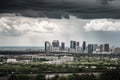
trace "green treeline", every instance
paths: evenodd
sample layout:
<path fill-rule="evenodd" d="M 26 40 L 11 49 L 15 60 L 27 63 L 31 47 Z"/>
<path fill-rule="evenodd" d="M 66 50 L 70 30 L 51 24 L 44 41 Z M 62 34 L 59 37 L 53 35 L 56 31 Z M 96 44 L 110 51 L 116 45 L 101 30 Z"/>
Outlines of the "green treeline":
<path fill-rule="evenodd" d="M 13 73 L 22 74 L 27 74 L 31 73 L 35 74 L 44 73 L 73 73 L 88 72 L 103 72 L 111 70 L 115 70 L 120 71 L 120 66 L 119 64 L 115 65 L 117 64 L 106 64 L 102 63 L 96 64 L 76 64 L 78 63 L 70 64 L 59 64 L 61 65 L 55 64 L 40 64 L 38 63 L 34 64 L 36 63 L 27 64 L 23 64 L 15 63 L 17 64 L 8 63 L 10 64 L 6 63 L 8 64 L 0 64 L 0 71 L 1 73 L 10 74 L 13 72 Z"/>
<path fill-rule="evenodd" d="M 88 74 L 81 74 L 83 75 L 74 74 L 66 76 L 62 76 L 56 75 L 55 76 L 50 78 L 46 78 L 45 75 L 27 75 L 23 74 L 25 75 L 21 75 L 15 74 L 17 75 L 13 74 L 7 79 L 10 80 L 120 80 L 120 72 L 114 71 L 108 71 L 110 72 L 105 72 L 98 75 Z"/>

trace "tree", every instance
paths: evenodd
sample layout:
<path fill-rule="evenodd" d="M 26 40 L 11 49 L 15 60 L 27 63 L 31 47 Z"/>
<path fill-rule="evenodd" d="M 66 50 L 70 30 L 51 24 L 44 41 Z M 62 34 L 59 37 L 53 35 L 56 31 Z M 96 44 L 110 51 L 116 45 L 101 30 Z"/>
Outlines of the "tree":
<path fill-rule="evenodd" d="M 89 80 L 97 80 L 96 76 L 92 74 L 90 75 L 89 76 Z"/>
<path fill-rule="evenodd" d="M 35 79 L 36 80 L 46 80 L 45 75 L 37 75 Z"/>
<path fill-rule="evenodd" d="M 67 80 L 67 77 L 63 76 L 61 76 L 57 79 L 60 80 Z"/>
<path fill-rule="evenodd" d="M 77 74 L 72 74 L 74 75 L 69 75 L 68 78 L 68 80 L 80 80 L 80 76 Z"/>
<path fill-rule="evenodd" d="M 12 74 L 8 79 L 9 80 L 18 80 L 16 75 Z"/>
<path fill-rule="evenodd" d="M 58 75 L 55 75 L 51 80 L 59 80 L 57 79 L 61 76 Z"/>
<path fill-rule="evenodd" d="M 26 75 L 18 75 L 17 79 L 20 80 L 30 80 L 30 76 Z"/>
<path fill-rule="evenodd" d="M 110 72 L 105 72 L 100 75 L 100 80 L 120 80 L 120 72 L 116 71 L 108 71 Z"/>

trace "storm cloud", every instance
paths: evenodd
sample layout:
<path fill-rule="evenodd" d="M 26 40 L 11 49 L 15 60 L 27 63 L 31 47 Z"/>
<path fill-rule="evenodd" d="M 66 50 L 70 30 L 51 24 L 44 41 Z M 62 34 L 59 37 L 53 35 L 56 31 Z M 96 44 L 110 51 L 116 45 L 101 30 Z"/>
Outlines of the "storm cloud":
<path fill-rule="evenodd" d="M 120 17 L 120 1 L 118 0 L 1 0 L 0 3 L 0 13 L 15 13 L 16 15 L 20 15 L 30 17 L 42 17 L 55 18 L 60 19 L 64 17 L 65 18 L 69 19 L 70 15 L 77 16 L 75 17 L 86 19 L 103 18 L 112 18 L 119 19 Z"/>

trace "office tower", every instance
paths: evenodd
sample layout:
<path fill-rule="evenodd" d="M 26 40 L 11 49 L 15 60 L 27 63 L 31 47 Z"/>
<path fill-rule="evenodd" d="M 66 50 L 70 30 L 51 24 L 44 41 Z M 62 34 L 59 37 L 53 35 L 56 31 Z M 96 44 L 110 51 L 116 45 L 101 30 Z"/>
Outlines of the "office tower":
<path fill-rule="evenodd" d="M 59 40 L 53 40 L 52 45 L 52 51 L 55 52 L 59 52 L 60 51 Z"/>
<path fill-rule="evenodd" d="M 97 51 L 96 50 L 98 46 L 97 44 L 93 44 L 93 51 Z"/>
<path fill-rule="evenodd" d="M 53 40 L 52 45 L 54 47 L 59 47 L 59 40 Z"/>
<path fill-rule="evenodd" d="M 76 49 L 76 41 L 74 41 L 73 45 L 73 49 Z"/>
<path fill-rule="evenodd" d="M 78 42 L 80 41 L 76 42 L 76 52 L 81 52 L 80 43 Z"/>
<path fill-rule="evenodd" d="M 104 45 L 102 43 L 100 46 L 100 52 L 104 52 Z"/>
<path fill-rule="evenodd" d="M 105 52 L 109 52 L 109 44 L 104 44 L 104 50 Z"/>
<path fill-rule="evenodd" d="M 82 47 L 83 53 L 86 49 L 86 43 L 87 42 L 83 41 Z"/>
<path fill-rule="evenodd" d="M 95 52 L 93 48 L 93 53 L 98 54 L 102 51 L 100 51 L 100 46 L 97 45 L 96 48 Z"/>
<path fill-rule="evenodd" d="M 79 45 L 79 42 L 76 42 L 76 43 L 79 48 L 80 43 Z"/>
<path fill-rule="evenodd" d="M 45 52 L 50 52 L 51 45 L 49 41 L 45 41 Z"/>
<path fill-rule="evenodd" d="M 61 50 L 65 50 L 65 43 L 63 42 L 61 42 Z"/>
<path fill-rule="evenodd" d="M 88 53 L 93 53 L 93 44 L 88 44 Z"/>
<path fill-rule="evenodd" d="M 70 41 L 70 48 L 74 47 L 73 46 L 73 41 Z"/>
<path fill-rule="evenodd" d="M 72 49 L 76 49 L 76 41 L 70 41 L 70 48 Z"/>

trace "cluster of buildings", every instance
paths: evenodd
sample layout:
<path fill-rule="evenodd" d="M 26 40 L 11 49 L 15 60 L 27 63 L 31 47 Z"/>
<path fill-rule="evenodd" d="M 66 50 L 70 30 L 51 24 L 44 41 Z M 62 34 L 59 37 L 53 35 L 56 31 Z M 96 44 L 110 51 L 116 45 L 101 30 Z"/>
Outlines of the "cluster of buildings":
<path fill-rule="evenodd" d="M 65 56 L 67 55 L 61 56 L 57 57 L 59 56 L 52 56 L 38 55 L 20 55 L 22 56 L 17 56 L 13 58 L 9 58 L 5 61 L 3 62 L 9 63 L 18 63 L 27 64 L 31 62 L 42 62 L 44 65 L 44 63 L 51 64 L 60 64 L 68 62 L 73 62 L 74 61 L 74 57 L 70 56 Z M 0 63 L 1 65 L 2 63 L 2 62 Z"/>
<path fill-rule="evenodd" d="M 110 48 L 109 44 L 99 44 L 101 45 L 95 44 L 88 44 L 87 46 L 86 41 L 83 41 L 82 45 L 80 45 L 79 41 L 75 41 L 71 40 L 70 42 L 70 46 L 68 47 L 66 47 L 65 42 L 61 42 L 60 44 L 59 40 L 53 40 L 52 42 L 46 41 L 45 42 L 45 52 L 62 52 L 77 53 L 93 53 L 97 54 L 95 53 L 101 54 L 105 54 L 114 53 L 115 49 L 116 51 L 120 51 L 118 48 L 117 50 L 114 48 Z"/>

